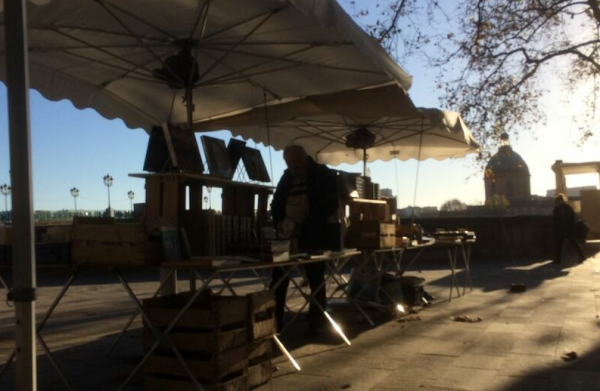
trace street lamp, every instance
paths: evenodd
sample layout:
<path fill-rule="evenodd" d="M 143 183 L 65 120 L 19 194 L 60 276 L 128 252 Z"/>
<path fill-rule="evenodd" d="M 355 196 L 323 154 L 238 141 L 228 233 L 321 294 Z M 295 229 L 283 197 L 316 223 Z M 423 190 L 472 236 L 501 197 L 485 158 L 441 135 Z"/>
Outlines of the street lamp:
<path fill-rule="evenodd" d="M 0 186 L 0 192 L 4 195 L 5 199 L 5 207 L 6 221 L 9 221 L 9 218 L 7 204 L 7 200 L 8 196 L 11 192 L 12 188 L 6 184 L 2 184 L 4 185 Z"/>
<path fill-rule="evenodd" d="M 74 199 L 74 204 L 75 214 L 77 214 L 77 205 L 76 200 L 79 195 L 79 189 L 75 187 L 74 187 L 70 189 L 70 192 L 72 196 Z"/>
<path fill-rule="evenodd" d="M 135 193 L 133 191 L 129 191 L 127 194 L 129 199 L 130 199 L 130 205 L 131 211 L 133 214 L 133 200 L 135 196 Z"/>
<path fill-rule="evenodd" d="M 112 186 L 113 182 L 113 177 L 108 174 L 104 176 L 103 179 L 105 186 L 107 186 L 108 194 L 108 214 L 110 217 L 111 212 L 110 193 L 110 187 Z"/>
<path fill-rule="evenodd" d="M 212 199 L 211 198 L 212 186 L 207 186 L 208 198 L 208 207 L 210 211 L 212 209 L 211 204 Z"/>

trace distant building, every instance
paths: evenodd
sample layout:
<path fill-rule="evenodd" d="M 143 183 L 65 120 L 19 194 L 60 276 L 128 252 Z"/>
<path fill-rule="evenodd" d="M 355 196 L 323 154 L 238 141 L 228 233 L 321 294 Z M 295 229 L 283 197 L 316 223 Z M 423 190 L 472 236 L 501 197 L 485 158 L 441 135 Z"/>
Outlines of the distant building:
<path fill-rule="evenodd" d="M 393 197 L 393 193 L 392 189 L 386 188 L 382 189 L 380 189 L 380 196 L 392 198 L 390 197 Z"/>
<path fill-rule="evenodd" d="M 409 219 L 413 217 L 417 218 L 432 217 L 438 217 L 439 213 L 438 208 L 434 206 L 428 207 L 414 207 L 408 206 L 410 207 L 403 208 L 398 210 L 398 214 L 401 219 Z"/>
<path fill-rule="evenodd" d="M 530 175 L 528 167 L 526 163 L 522 157 L 511 148 L 508 134 L 504 133 L 501 136 L 501 145 L 498 151 L 489 161 L 485 169 L 484 175 L 486 202 L 491 199 L 494 195 L 501 195 L 507 198 L 511 205 L 528 204 L 531 200 Z"/>
<path fill-rule="evenodd" d="M 585 186 L 581 187 L 569 188 L 567 190 L 567 198 L 570 200 L 576 200 L 580 199 L 581 195 L 581 192 L 587 190 L 598 190 L 597 186 Z M 554 189 L 549 189 L 551 190 L 547 190 L 546 196 L 552 198 L 556 197 L 556 190 Z"/>

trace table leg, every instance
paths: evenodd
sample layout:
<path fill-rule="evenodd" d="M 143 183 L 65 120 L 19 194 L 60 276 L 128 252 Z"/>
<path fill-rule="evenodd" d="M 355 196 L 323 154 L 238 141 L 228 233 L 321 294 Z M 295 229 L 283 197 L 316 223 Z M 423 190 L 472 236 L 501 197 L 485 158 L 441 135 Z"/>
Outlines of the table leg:
<path fill-rule="evenodd" d="M 456 287 L 458 297 L 460 297 L 460 292 L 457 279 L 456 272 L 457 249 L 456 246 L 450 246 L 447 250 L 448 254 L 451 271 L 451 284 L 449 297 L 449 301 L 453 300 L 452 299 L 452 294 L 455 287 Z"/>
<path fill-rule="evenodd" d="M 328 276 L 318 288 L 313 291 L 312 290 L 310 295 L 309 295 L 301 291 L 306 301 L 303 308 L 309 303 L 316 305 L 319 310 L 322 311 L 327 320 L 331 323 L 335 330 L 345 342 L 347 345 L 351 345 L 350 341 L 347 338 L 343 332 L 340 327 L 331 317 L 315 298 L 315 296 L 319 291 L 325 287 L 329 278 Z M 291 282 L 299 288 L 296 282 L 292 278 Z"/>
<path fill-rule="evenodd" d="M 227 278 L 224 278 L 221 273 L 217 273 L 217 274 L 219 278 L 222 282 L 223 283 L 223 287 L 217 292 L 217 295 L 221 295 L 224 291 L 226 288 L 233 296 L 237 296 L 236 292 L 235 292 L 230 283 L 234 276 L 235 276 L 236 272 L 231 272 Z"/>
<path fill-rule="evenodd" d="M 0 287 L 4 287 L 5 289 L 9 290 L 9 286 L 8 285 L 3 278 L 1 274 L 0 277 L 0 285 L 1 285 Z"/>
<path fill-rule="evenodd" d="M 468 284 L 472 293 L 473 289 L 473 286 L 471 274 L 470 264 L 471 248 L 470 244 L 461 244 L 462 255 L 465 266 L 465 279 L 463 289 L 463 295 L 465 294 L 467 285 Z"/>
<path fill-rule="evenodd" d="M 328 264 L 328 268 L 330 268 L 330 275 L 332 276 L 332 280 L 334 280 L 342 290 L 348 301 L 354 305 L 371 326 L 374 326 L 375 324 L 368 314 L 366 312 L 360 305 L 358 302 L 350 297 L 347 286 L 346 284 L 346 287 L 342 287 L 342 283 L 341 285 L 333 274 L 337 271 L 333 268 L 331 268 Z"/>
<path fill-rule="evenodd" d="M 155 327 L 146 314 L 141 304 L 120 272 L 116 269 L 115 272 L 125 290 L 135 305 L 146 322 L 146 326 L 149 327 L 156 339 L 152 346 L 119 388 L 118 391 L 123 390 L 132 380 L 158 347 L 163 340 L 170 346 L 186 373 L 190 378 L 197 390 L 202 391 L 204 390 L 192 372 L 179 351 L 168 336 L 184 314 L 190 308 L 201 293 L 215 277 L 216 273 L 214 273 L 204 281 L 203 285 L 196 291 L 195 291 L 186 304 L 180 311 L 163 333 Z"/>
<path fill-rule="evenodd" d="M 189 288 L 191 292 L 195 291 L 196 289 L 196 282 L 197 284 L 196 277 L 196 270 L 194 269 L 190 269 L 189 274 L 190 272 L 190 286 Z"/>
<path fill-rule="evenodd" d="M 80 269 L 75 269 L 50 306 L 47 310 L 42 320 L 36 329 L 36 334 L 52 365 L 55 369 L 61 379 L 69 390 L 73 389 L 59 367 L 50 350 L 41 336 L 41 331 L 60 302 L 65 295 L 67 291 L 80 273 Z M 0 378 L 2 378 L 9 366 L 16 356 L 16 350 L 13 350 L 9 356 L 0 374 Z"/>
<path fill-rule="evenodd" d="M 120 333 L 116 338 L 109 348 L 106 354 L 109 356 L 112 352 L 121 339 L 125 334 L 135 319 L 139 315 L 139 311 L 136 311 L 130 318 L 128 322 L 125 325 Z M 163 278 L 158 288 L 153 295 L 152 298 L 156 298 L 162 291 L 165 285 L 169 283 L 169 281 L 175 274 L 175 269 L 172 269 L 170 273 Z"/>

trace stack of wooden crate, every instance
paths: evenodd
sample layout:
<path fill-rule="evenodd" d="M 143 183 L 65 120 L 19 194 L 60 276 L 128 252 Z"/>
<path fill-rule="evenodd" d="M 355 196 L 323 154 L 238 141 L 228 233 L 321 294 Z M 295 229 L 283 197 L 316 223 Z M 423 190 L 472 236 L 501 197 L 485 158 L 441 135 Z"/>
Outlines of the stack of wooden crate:
<path fill-rule="evenodd" d="M 222 296 L 215 296 L 206 290 L 184 314 L 168 336 L 180 352 L 194 376 L 206 391 L 248 391 L 248 306 L 246 297 Z M 163 340 L 145 364 L 145 389 L 153 391 L 180 390 L 195 390 L 194 385 L 167 342 Z M 190 299 L 191 292 L 143 300 L 143 304 L 149 319 L 156 328 L 164 331 Z M 144 348 L 149 349 L 157 340 L 146 326 L 143 341 Z"/>
<path fill-rule="evenodd" d="M 270 381 L 272 376 L 272 342 L 276 329 L 275 306 L 275 300 L 271 291 L 265 291 L 248 295 L 249 317 L 249 335 L 250 339 L 249 350 L 248 384 L 250 389 L 257 387 Z"/>
<path fill-rule="evenodd" d="M 246 391 L 270 380 L 272 371 L 271 364 L 271 338 L 275 331 L 274 300 L 270 292 L 263 292 L 246 296 L 216 296 L 207 291 L 201 293 L 198 298 L 184 314 L 169 334 L 169 338 L 182 355 L 193 375 L 206 391 Z M 163 340 L 145 364 L 145 389 L 149 391 L 186 390 L 195 390 L 194 384 L 185 371 L 168 343 Z M 143 300 L 143 305 L 150 321 L 159 330 L 164 331 L 190 299 L 191 292 Z M 143 346 L 147 352 L 157 339 L 146 326 L 143 337 Z"/>
<path fill-rule="evenodd" d="M 72 260 L 74 264 L 106 265 L 126 265 L 137 266 L 155 264 L 159 263 L 161 251 L 160 242 L 150 240 L 146 231 L 146 227 L 140 223 L 116 223 L 114 218 L 87 218 L 75 216 L 73 225 L 71 248 Z"/>

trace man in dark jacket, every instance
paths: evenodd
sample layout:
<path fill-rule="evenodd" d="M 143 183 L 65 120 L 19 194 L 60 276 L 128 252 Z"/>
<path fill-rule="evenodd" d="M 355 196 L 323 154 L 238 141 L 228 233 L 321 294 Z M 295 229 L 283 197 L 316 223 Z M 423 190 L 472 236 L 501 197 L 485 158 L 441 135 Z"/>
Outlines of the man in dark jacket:
<path fill-rule="evenodd" d="M 585 260 L 582 250 L 576 240 L 576 218 L 575 213 L 571 206 L 566 201 L 566 196 L 560 192 L 555 198 L 555 207 L 553 211 L 554 231 L 556 249 L 554 261 L 556 263 L 561 263 L 561 258 L 563 247 L 565 240 L 568 240 L 571 245 L 577 252 L 580 264 Z"/>
<path fill-rule="evenodd" d="M 338 207 L 338 197 L 335 173 L 324 165 L 316 164 L 312 158 L 307 155 L 303 147 L 296 145 L 285 148 L 284 157 L 288 168 L 284 173 L 276 189 L 271 206 L 273 219 L 280 237 L 292 240 L 292 252 L 311 252 L 336 249 L 336 243 L 333 242 L 330 227 L 331 220 L 337 217 Z M 312 293 L 324 283 L 325 262 L 317 262 L 305 265 L 307 278 Z M 307 336 L 315 336 L 324 325 L 325 317 L 318 307 L 311 302 L 308 315 L 309 325 Z M 276 313 L 279 329 L 283 324 L 283 315 L 289 282 L 289 278 L 285 278 L 276 289 Z M 315 294 L 315 299 L 324 310 L 326 306 L 326 291 L 324 286 Z M 286 271 L 280 268 L 273 269 L 272 284 L 280 280 Z"/>

